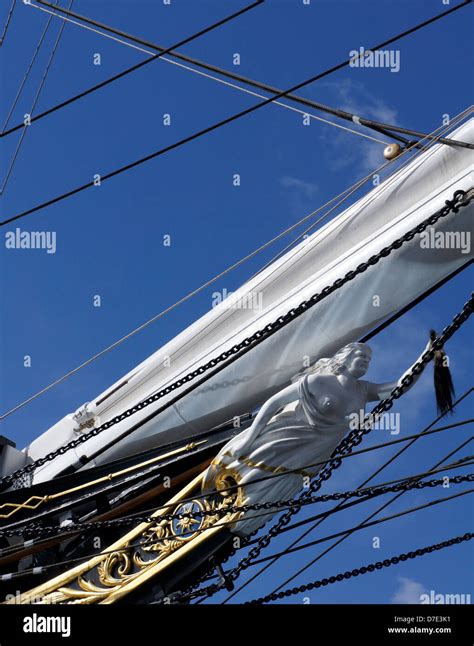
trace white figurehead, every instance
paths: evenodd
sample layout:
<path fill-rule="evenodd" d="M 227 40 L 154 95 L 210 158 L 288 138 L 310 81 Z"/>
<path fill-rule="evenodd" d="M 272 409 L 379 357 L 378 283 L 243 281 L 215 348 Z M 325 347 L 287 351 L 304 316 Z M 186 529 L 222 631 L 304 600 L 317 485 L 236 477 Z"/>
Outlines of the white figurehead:
<path fill-rule="evenodd" d="M 384 399 L 399 384 L 410 369 L 396 382 L 374 383 L 360 379 L 367 373 L 372 355 L 370 347 L 362 343 L 350 343 L 342 348 L 331 358 L 320 359 L 293 383 L 270 398 L 261 408 L 251 426 L 231 439 L 221 450 L 211 464 L 204 478 L 203 491 L 210 491 L 221 487 L 227 473 L 242 487 L 238 503 L 243 505 L 289 499 L 295 496 L 323 466 L 346 434 L 355 416 L 363 415 L 367 402 Z M 262 517 L 262 512 L 249 512 L 244 514 L 232 531 L 242 535 L 247 535 L 267 522 L 276 511 Z M 260 480 L 271 474 L 279 476 Z"/>

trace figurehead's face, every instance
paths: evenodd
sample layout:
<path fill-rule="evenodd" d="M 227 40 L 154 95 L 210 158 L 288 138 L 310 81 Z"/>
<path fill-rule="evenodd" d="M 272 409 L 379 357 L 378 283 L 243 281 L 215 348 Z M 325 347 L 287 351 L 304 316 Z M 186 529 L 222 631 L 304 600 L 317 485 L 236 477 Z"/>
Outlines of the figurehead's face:
<path fill-rule="evenodd" d="M 362 346 L 354 351 L 347 365 L 347 371 L 355 378 L 359 378 L 366 374 L 370 364 L 371 356 L 371 350 L 366 346 Z"/>

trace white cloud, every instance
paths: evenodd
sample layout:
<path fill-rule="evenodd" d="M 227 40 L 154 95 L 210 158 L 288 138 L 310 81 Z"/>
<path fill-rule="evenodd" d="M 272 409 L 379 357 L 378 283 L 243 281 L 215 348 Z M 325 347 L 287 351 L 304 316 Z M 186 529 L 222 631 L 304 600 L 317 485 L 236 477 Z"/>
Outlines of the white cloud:
<path fill-rule="evenodd" d="M 397 111 L 371 92 L 367 90 L 363 83 L 347 78 L 337 82 L 325 82 L 325 87 L 330 88 L 338 100 L 338 107 L 343 110 L 353 113 L 361 117 L 371 118 L 388 124 L 397 125 Z"/>
<path fill-rule="evenodd" d="M 351 168 L 357 169 L 357 176 L 374 170 L 384 163 L 383 152 L 383 144 L 367 140 L 349 133 L 331 128 L 331 132 L 325 134 L 324 139 L 332 151 L 334 157 L 329 163 L 330 169 L 334 171 Z M 395 125 L 397 124 L 398 113 L 382 99 L 367 90 L 363 83 L 347 78 L 337 82 L 327 82 L 322 85 L 329 90 L 330 97 L 326 102 L 350 113 L 385 123 Z M 352 123 L 349 127 L 388 143 L 392 141 L 390 137 Z"/>
<path fill-rule="evenodd" d="M 424 585 L 412 579 L 404 577 L 398 577 L 399 586 L 397 591 L 393 595 L 390 602 L 394 604 L 419 604 L 421 595 L 428 592 Z"/>
<path fill-rule="evenodd" d="M 313 198 L 315 194 L 319 191 L 319 187 L 316 184 L 302 180 L 301 179 L 288 176 L 285 176 L 280 179 L 280 183 L 283 187 L 297 190 L 299 192 L 306 198 L 309 199 Z"/>

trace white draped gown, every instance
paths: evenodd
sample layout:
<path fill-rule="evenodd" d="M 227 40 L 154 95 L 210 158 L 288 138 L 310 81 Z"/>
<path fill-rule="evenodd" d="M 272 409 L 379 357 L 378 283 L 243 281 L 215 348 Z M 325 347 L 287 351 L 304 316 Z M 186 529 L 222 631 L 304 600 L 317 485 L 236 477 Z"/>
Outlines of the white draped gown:
<path fill-rule="evenodd" d="M 244 505 L 290 499 L 300 491 L 305 483 L 304 478 L 312 478 L 325 464 L 305 467 L 328 459 L 348 431 L 351 415 L 365 409 L 367 398 L 367 382 L 359 381 L 356 395 L 349 398 L 342 385 L 340 396 L 330 395 L 313 396 L 308 386 L 308 375 L 304 375 L 298 383 L 299 401 L 292 411 L 284 410 L 272 418 L 260 432 L 246 452 L 241 449 L 252 427 L 235 436 L 223 447 L 210 466 L 204 480 L 203 491 L 214 489 L 214 477 L 225 467 L 230 473 L 238 473 L 238 481 L 242 488 L 240 503 Z M 262 511 L 249 511 L 234 525 L 233 533 L 247 535 L 265 524 L 278 509 L 273 508 L 268 516 L 261 516 Z M 261 479 L 274 474 L 279 475 L 257 482 Z M 335 411 L 344 411 L 340 416 L 334 415 Z M 297 470 L 297 472 L 285 473 L 286 470 Z"/>

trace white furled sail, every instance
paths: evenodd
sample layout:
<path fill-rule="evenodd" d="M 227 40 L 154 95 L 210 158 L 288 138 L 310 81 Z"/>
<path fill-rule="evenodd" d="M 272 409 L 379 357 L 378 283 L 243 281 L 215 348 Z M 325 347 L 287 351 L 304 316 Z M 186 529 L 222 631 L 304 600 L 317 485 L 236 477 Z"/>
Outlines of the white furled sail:
<path fill-rule="evenodd" d="M 79 434 L 102 424 L 236 344 L 347 273 L 441 208 L 457 189 L 468 190 L 474 186 L 473 154 L 472 150 L 436 144 L 371 191 L 364 197 L 247 282 L 241 288 L 186 329 L 75 415 L 68 415 L 24 449 L 25 460 L 35 460 L 76 438 Z M 473 255 L 469 245 L 436 244 L 436 232 L 453 232 L 443 240 L 470 240 L 474 206 L 473 202 L 456 213 L 443 218 L 422 237 L 418 236 L 316 305 L 173 405 L 119 441 L 113 441 L 178 394 L 179 390 L 151 405 L 36 470 L 33 483 L 49 480 L 85 456 L 101 453 L 86 465 L 91 466 L 177 440 L 185 440 L 259 406 L 264 400 L 289 383 L 308 361 L 333 354 L 340 346 L 356 340 L 466 262 Z M 452 133 L 453 138 L 474 143 L 474 118 Z"/>

